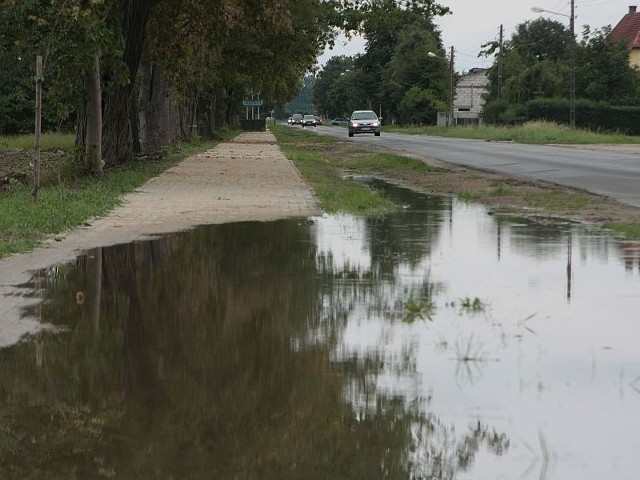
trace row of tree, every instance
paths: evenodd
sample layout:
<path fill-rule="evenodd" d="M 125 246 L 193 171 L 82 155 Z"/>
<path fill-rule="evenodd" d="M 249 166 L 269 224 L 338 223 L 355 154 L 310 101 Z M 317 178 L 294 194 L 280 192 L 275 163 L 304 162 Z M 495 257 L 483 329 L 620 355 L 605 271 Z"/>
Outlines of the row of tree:
<path fill-rule="evenodd" d="M 44 57 L 44 107 L 45 127 L 76 128 L 78 146 L 88 169 L 100 174 L 103 167 L 121 163 L 136 153 L 158 154 L 164 146 L 194 133 L 211 134 L 221 125 L 236 120 L 244 97 L 258 93 L 269 104 L 283 103 L 297 93 L 302 75 L 314 65 L 319 50 L 332 41 L 336 26 L 341 27 L 341 12 L 355 8 L 337 1 L 291 0 L 2 0 L 0 12 L 0 59 L 4 67 L 0 73 L 0 128 L 4 134 L 32 131 L 34 105 L 33 82 L 34 60 L 37 55 Z"/>
<path fill-rule="evenodd" d="M 371 108 L 381 112 L 388 122 L 430 124 L 436 123 L 436 112 L 447 110 L 450 76 L 448 62 L 426 55 L 430 51 L 446 58 L 440 34 L 433 24 L 434 17 L 449 12 L 434 5 L 430 10 L 386 9 L 380 3 L 375 15 L 368 15 L 357 28 L 364 32 L 368 42 L 365 53 L 351 57 L 333 57 L 317 77 L 312 97 L 320 112 L 330 117 L 344 115 L 356 108 Z M 496 103 L 502 104 L 502 110 L 514 110 L 539 97 L 568 99 L 570 94 L 571 56 L 572 37 L 568 27 L 557 21 L 542 18 L 518 24 L 509 40 L 502 42 L 495 40 L 482 44 L 479 56 L 495 57 L 488 73 L 489 84 L 486 96 L 488 109 Z M 619 105 L 640 105 L 640 75 L 628 63 L 628 50 L 625 43 L 610 41 L 611 26 L 592 31 L 585 25 L 580 40 L 575 46 L 575 90 L 577 98 Z"/>

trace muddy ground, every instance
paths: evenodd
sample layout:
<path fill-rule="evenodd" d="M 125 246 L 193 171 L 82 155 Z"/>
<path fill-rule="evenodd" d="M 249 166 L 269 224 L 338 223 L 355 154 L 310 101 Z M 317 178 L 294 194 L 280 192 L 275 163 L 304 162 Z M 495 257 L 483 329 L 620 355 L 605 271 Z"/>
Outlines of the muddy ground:
<path fill-rule="evenodd" d="M 35 154 L 33 149 L 7 150 L 0 149 L 0 185 L 6 189 L 12 181 L 17 181 L 31 185 L 33 180 Z M 44 150 L 41 153 L 41 180 L 44 185 L 50 182 L 55 182 L 65 169 L 69 167 L 68 153 L 61 149 L 60 148 Z"/>

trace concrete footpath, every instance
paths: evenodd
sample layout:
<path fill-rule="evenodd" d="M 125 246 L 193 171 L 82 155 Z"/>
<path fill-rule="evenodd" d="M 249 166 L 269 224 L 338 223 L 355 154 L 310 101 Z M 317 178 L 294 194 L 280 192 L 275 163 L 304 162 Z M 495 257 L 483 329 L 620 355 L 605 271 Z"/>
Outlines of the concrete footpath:
<path fill-rule="evenodd" d="M 107 215 L 90 221 L 88 225 L 68 232 L 29 253 L 14 256 L 0 261 L 0 347 L 13 343 L 24 334 L 38 328 L 34 322 L 20 320 L 20 312 L 28 300 L 19 296 L 15 285 L 30 281 L 32 271 L 70 261 L 87 249 L 135 241 L 171 232 L 186 230 L 199 225 L 246 221 L 267 221 L 285 218 L 314 216 L 322 214 L 312 193 L 297 170 L 281 151 L 273 135 L 269 131 L 244 133 L 231 141 L 222 143 L 211 150 L 188 158 L 145 184 L 138 190 L 124 197 L 122 204 Z"/>

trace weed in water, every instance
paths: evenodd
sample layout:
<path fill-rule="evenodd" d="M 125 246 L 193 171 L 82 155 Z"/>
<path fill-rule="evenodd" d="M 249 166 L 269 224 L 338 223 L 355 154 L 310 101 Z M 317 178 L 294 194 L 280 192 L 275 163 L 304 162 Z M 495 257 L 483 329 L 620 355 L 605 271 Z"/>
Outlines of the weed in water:
<path fill-rule="evenodd" d="M 477 297 L 472 298 L 466 297 L 461 299 L 460 300 L 460 308 L 465 311 L 475 312 L 481 312 L 485 311 L 487 304 Z"/>
<path fill-rule="evenodd" d="M 471 297 L 465 297 L 455 301 L 447 302 L 446 305 L 448 307 L 455 308 L 459 308 L 461 312 L 472 313 L 476 313 L 485 312 L 488 305 L 488 303 L 484 301 L 477 297 L 469 298 Z"/>
<path fill-rule="evenodd" d="M 414 300 L 413 298 L 409 298 L 405 303 L 404 307 L 406 312 L 407 312 L 403 320 L 407 323 L 413 323 L 418 318 L 423 320 L 425 319 L 433 320 L 432 316 L 435 311 L 435 307 L 434 303 L 427 299 L 419 301 Z"/>

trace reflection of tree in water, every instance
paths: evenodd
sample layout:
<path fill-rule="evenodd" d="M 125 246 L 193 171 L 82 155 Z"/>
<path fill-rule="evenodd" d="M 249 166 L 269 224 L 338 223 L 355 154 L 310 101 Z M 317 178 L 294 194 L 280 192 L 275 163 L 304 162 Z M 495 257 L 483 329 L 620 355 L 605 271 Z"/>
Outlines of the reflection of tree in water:
<path fill-rule="evenodd" d="M 337 316 L 344 314 L 344 302 L 358 293 L 359 286 L 334 305 L 322 305 L 315 249 L 307 228 L 290 221 L 264 224 L 242 224 L 205 228 L 155 241 L 119 246 L 94 252 L 103 262 L 88 257 L 48 272 L 43 319 L 66 330 L 42 334 L 37 363 L 33 342 L 25 342 L 0 352 L 0 465 L 9 478 L 68 478 L 70 472 L 81 478 L 112 476 L 130 478 L 419 478 L 433 471 L 431 478 L 450 478 L 477 450 L 474 430 L 457 440 L 432 417 L 398 399 L 370 391 L 374 383 L 362 386 L 373 395 L 366 409 L 345 400 L 345 390 L 355 376 L 373 379 L 380 369 L 374 360 L 358 370 L 340 372 L 332 358 L 336 330 L 321 342 L 306 343 L 304 331 L 317 323 L 318 314 L 328 308 Z M 75 292 L 88 292 L 79 303 Z"/>
<path fill-rule="evenodd" d="M 444 219 L 448 214 L 451 198 L 439 196 L 427 196 L 399 186 L 377 181 L 375 187 L 382 190 L 385 195 L 391 198 L 400 205 L 407 205 L 407 209 L 395 215 L 389 215 L 383 218 L 367 220 L 367 226 L 366 239 L 371 253 L 372 269 L 380 274 L 393 274 L 398 265 L 403 263 L 413 267 L 430 255 L 433 244 L 439 237 Z"/>

